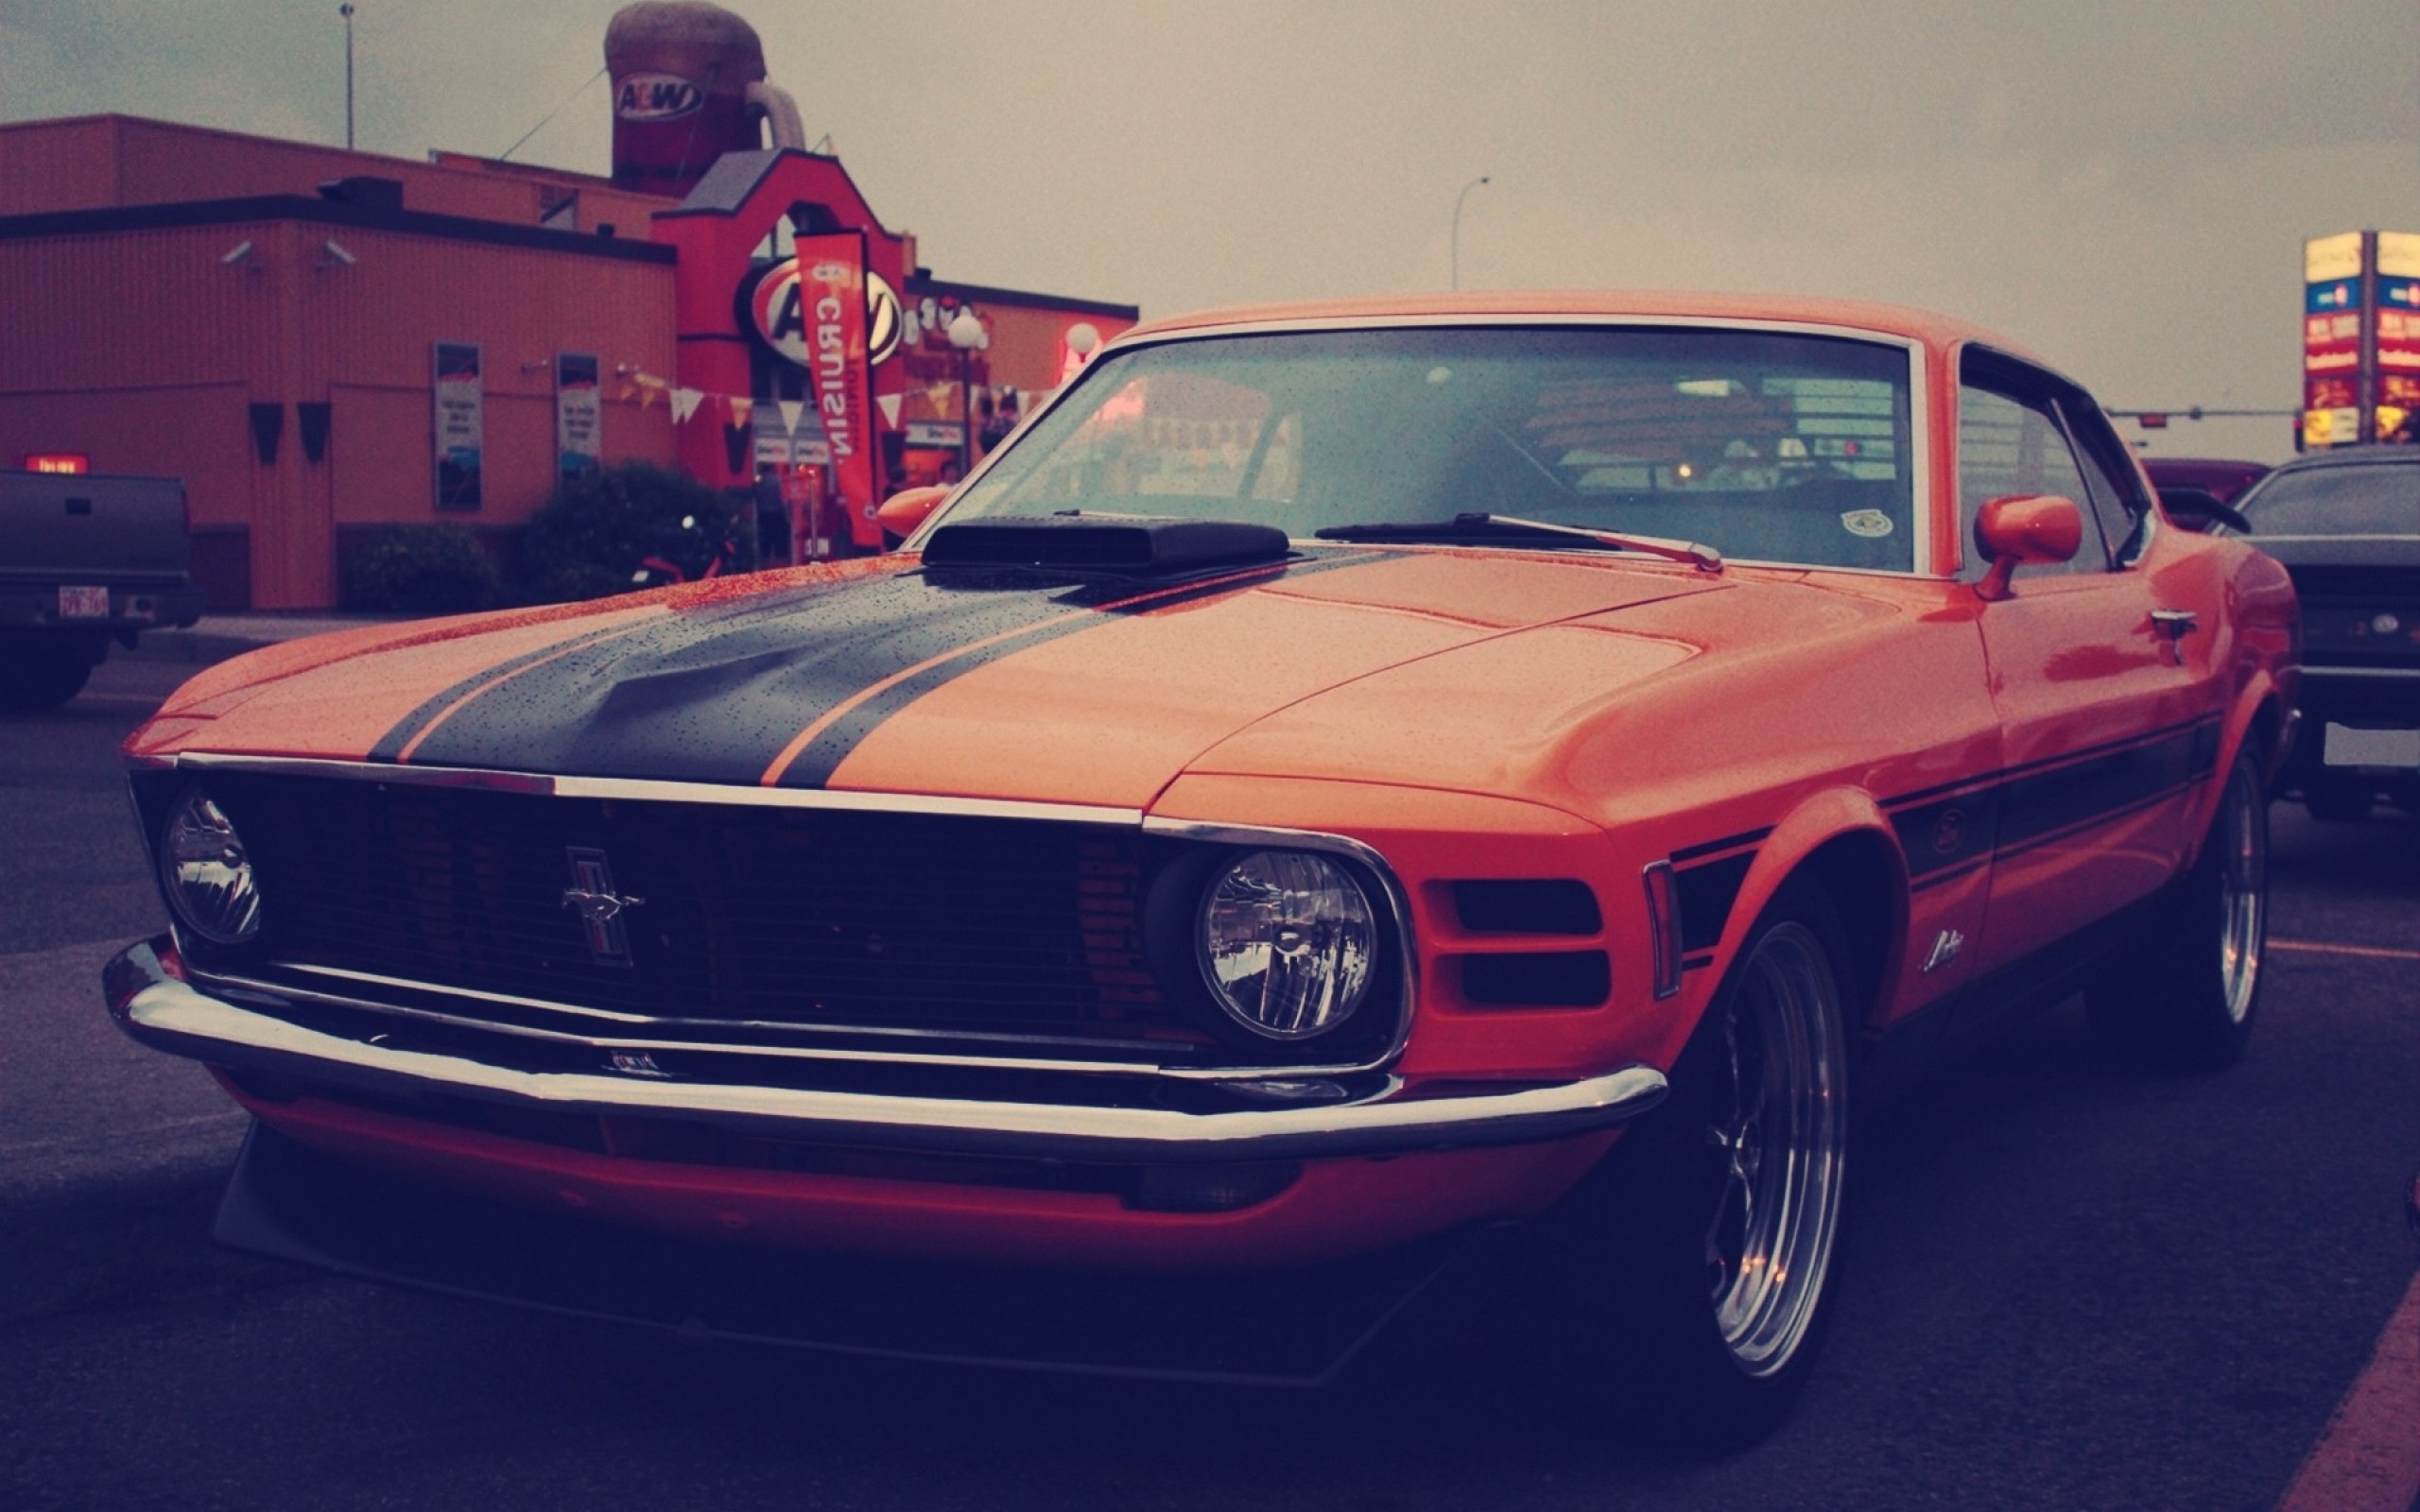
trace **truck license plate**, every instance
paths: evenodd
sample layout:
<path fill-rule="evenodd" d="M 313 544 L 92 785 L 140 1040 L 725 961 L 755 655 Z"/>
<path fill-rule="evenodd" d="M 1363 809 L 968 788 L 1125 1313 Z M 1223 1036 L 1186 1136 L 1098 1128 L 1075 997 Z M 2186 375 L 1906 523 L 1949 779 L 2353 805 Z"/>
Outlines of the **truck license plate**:
<path fill-rule="evenodd" d="M 2420 768 L 2420 730 L 2381 730 L 2360 729 L 2331 723 L 2325 728 L 2324 764 L 2330 766 Z"/>
<path fill-rule="evenodd" d="M 109 589 L 103 586 L 62 586 L 58 589 L 59 604 L 59 617 L 63 620 L 83 619 L 107 619 L 111 611 Z"/>

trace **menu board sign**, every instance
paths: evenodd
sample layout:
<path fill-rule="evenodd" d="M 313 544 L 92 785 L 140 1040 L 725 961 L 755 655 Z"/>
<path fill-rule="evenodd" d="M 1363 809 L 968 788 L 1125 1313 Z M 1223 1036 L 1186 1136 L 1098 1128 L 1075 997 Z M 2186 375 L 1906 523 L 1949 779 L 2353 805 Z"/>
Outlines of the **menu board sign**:
<path fill-rule="evenodd" d="M 556 361 L 558 476 L 566 481 L 598 468 L 601 451 L 601 403 L 598 356 L 594 353 L 560 352 Z"/>
<path fill-rule="evenodd" d="M 433 352 L 434 452 L 437 508 L 444 510 L 476 510 L 482 506 L 483 397 L 480 368 L 481 348 L 475 343 L 435 342 Z"/>

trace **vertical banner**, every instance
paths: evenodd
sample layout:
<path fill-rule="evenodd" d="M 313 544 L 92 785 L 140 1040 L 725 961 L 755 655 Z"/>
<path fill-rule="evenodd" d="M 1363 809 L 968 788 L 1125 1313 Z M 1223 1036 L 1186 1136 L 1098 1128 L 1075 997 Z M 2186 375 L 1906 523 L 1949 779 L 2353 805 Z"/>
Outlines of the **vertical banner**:
<path fill-rule="evenodd" d="M 558 479 L 565 482 L 598 468 L 601 455 L 601 404 L 599 357 L 594 353 L 560 352 L 556 359 L 556 386 Z"/>
<path fill-rule="evenodd" d="M 805 352 L 806 400 L 820 420 L 829 452 L 838 496 L 853 536 L 862 541 L 873 530 L 878 503 L 876 466 L 878 440 L 872 401 L 872 372 L 868 349 L 869 318 L 864 240 L 860 232 L 797 237 L 793 292 Z M 761 314 L 764 290 L 785 282 L 778 272 L 759 286 L 760 329 L 778 329 Z"/>
<path fill-rule="evenodd" d="M 479 345 L 472 343 L 437 342 L 433 352 L 434 444 L 437 508 L 443 510 L 476 510 L 481 505 L 483 411 Z"/>

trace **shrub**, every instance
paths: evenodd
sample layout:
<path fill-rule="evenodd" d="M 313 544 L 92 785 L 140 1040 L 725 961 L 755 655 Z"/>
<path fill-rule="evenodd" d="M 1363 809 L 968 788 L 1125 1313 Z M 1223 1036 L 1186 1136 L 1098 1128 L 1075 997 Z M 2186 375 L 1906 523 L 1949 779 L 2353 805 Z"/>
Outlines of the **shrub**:
<path fill-rule="evenodd" d="M 446 613 L 494 608 L 504 597 L 498 569 L 471 530 L 458 525 L 385 525 L 348 535 L 339 562 L 340 596 L 347 609 L 375 612 Z"/>
<path fill-rule="evenodd" d="M 644 558 L 654 555 L 675 563 L 692 579 L 701 576 L 718 545 L 728 538 L 737 542 L 743 559 L 725 562 L 724 572 L 749 568 L 748 507 L 679 472 L 633 461 L 600 469 L 566 481 L 523 530 L 518 547 L 518 582 L 524 597 L 532 602 L 553 602 L 592 597 L 628 591 Z M 698 522 L 694 529 L 683 530 L 684 517 Z"/>

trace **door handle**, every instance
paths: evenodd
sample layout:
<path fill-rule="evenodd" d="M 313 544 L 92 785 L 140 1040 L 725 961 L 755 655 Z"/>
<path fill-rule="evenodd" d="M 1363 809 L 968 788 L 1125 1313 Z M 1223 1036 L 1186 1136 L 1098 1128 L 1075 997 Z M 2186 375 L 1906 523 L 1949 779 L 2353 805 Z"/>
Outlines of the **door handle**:
<path fill-rule="evenodd" d="M 2181 641 L 2183 637 L 2198 629 L 2198 615 L 2194 610 L 2171 609 L 2156 609 L 2151 611 L 2151 618 L 2156 632 L 2172 642 Z"/>

